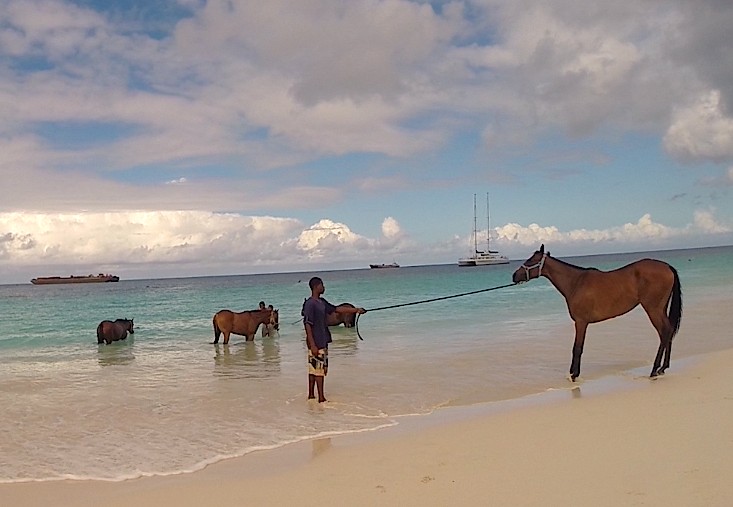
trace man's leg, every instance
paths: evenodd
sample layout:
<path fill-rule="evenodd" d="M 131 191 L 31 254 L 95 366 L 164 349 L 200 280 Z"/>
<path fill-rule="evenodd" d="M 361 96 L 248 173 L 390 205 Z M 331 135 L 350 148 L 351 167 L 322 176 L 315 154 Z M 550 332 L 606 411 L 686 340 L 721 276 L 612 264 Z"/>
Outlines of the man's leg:
<path fill-rule="evenodd" d="M 318 395 L 319 395 L 318 399 L 319 403 L 321 403 L 327 401 L 324 394 L 324 376 L 315 376 L 315 381 L 318 391 Z"/>
<path fill-rule="evenodd" d="M 316 376 L 312 374 L 308 374 L 308 399 L 315 399 L 315 392 Z"/>

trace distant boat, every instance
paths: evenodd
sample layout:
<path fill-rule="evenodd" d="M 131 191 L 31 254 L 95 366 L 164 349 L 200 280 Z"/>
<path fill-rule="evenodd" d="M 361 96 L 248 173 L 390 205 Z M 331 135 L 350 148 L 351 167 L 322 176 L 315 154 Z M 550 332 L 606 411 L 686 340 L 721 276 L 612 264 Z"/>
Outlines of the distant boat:
<path fill-rule="evenodd" d="M 458 262 L 458 266 L 462 267 L 481 266 L 490 265 L 507 264 L 511 261 L 505 256 L 496 251 L 490 250 L 490 228 L 489 209 L 488 192 L 487 195 L 487 249 L 484 251 L 478 250 L 477 241 L 477 230 L 476 199 L 476 194 L 474 194 L 474 228 L 473 232 L 474 246 L 474 254 L 468 257 L 459 258 Z"/>
<path fill-rule="evenodd" d="M 97 275 L 82 275 L 80 276 L 74 275 L 67 277 L 54 276 L 52 277 L 40 277 L 31 279 L 31 283 L 35 285 L 60 284 L 92 283 L 115 282 L 119 282 L 119 277 L 114 275 L 100 273 Z"/>
<path fill-rule="evenodd" d="M 373 269 L 380 269 L 393 268 L 397 268 L 401 267 L 395 262 L 388 264 L 370 264 L 370 268 Z"/>

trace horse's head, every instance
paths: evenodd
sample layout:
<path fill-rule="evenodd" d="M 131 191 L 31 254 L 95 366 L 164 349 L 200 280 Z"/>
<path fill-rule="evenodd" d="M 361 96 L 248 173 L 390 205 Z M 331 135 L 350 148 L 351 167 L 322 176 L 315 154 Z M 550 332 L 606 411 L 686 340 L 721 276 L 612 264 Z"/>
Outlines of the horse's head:
<path fill-rule="evenodd" d="M 270 314 L 270 318 L 269 323 L 275 330 L 279 330 L 279 310 L 277 309 L 272 309 Z"/>
<path fill-rule="evenodd" d="M 512 279 L 514 283 L 519 283 L 526 282 L 532 279 L 537 278 L 542 275 L 542 269 L 544 265 L 546 257 L 550 255 L 549 251 L 545 253 L 544 248 L 544 244 L 542 244 L 539 250 L 535 251 L 532 256 L 527 259 L 513 274 Z"/>
<path fill-rule="evenodd" d="M 130 334 L 134 334 L 134 319 L 125 319 L 125 321 L 127 324 L 127 329 Z"/>

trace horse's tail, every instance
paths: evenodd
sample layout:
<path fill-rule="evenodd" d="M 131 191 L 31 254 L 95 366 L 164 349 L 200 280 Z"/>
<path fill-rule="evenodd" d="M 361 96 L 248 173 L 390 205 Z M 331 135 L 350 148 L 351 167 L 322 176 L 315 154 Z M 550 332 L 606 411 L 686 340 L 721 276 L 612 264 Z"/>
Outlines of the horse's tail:
<path fill-rule="evenodd" d="M 100 323 L 97 328 L 96 333 L 98 341 L 98 344 L 100 344 L 104 342 L 104 340 L 102 336 L 102 323 Z"/>
<path fill-rule="evenodd" d="M 670 266 L 671 271 L 673 272 L 674 278 L 669 309 L 668 318 L 672 327 L 672 332 L 670 337 L 670 341 L 675 336 L 679 329 L 682 316 L 682 296 L 681 285 L 678 273 L 674 267 Z"/>
<path fill-rule="evenodd" d="M 216 315 L 215 315 L 212 320 L 214 332 L 214 343 L 218 343 L 221 332 L 221 331 L 217 323 Z"/>

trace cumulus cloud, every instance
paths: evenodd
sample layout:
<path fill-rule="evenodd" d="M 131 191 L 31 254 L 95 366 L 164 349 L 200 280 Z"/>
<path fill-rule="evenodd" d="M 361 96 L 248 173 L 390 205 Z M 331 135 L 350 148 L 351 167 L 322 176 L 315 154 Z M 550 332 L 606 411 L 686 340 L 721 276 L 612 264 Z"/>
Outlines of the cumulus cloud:
<path fill-rule="evenodd" d="M 212 258 L 230 262 L 251 257 L 260 262 L 269 256 L 271 250 L 278 250 L 282 242 L 301 227 L 297 220 L 268 217 L 247 217 L 239 215 L 189 211 L 163 212 L 140 212 L 72 213 L 45 214 L 39 213 L 0 213 L 0 233 L 6 238 L 1 251 L 10 264 L 119 264 L 203 262 Z"/>
<path fill-rule="evenodd" d="M 248 272 L 259 267 L 268 271 L 290 270 L 294 265 L 304 269 L 316 267 L 363 267 L 373 259 L 398 258 L 405 264 L 453 262 L 464 253 L 467 238 L 454 238 L 428 245 L 417 245 L 392 216 L 383 220 L 381 236 L 372 238 L 356 233 L 346 224 L 329 219 L 322 219 L 307 227 L 297 219 L 260 216 L 246 216 L 233 213 L 139 211 L 107 213 L 0 213 L 0 256 L 5 270 L 40 268 L 53 272 L 53 266 L 78 266 L 94 272 L 108 266 L 121 273 L 132 272 L 154 277 L 174 265 L 191 274 Z M 571 253 L 581 253 L 590 246 L 601 245 L 604 251 L 640 249 L 674 245 L 696 235 L 731 236 L 733 225 L 721 222 L 712 210 L 697 210 L 692 223 L 682 228 L 674 228 L 655 222 L 647 213 L 637 221 L 601 230 L 580 229 L 564 231 L 554 226 L 508 224 L 492 229 L 493 246 L 514 257 L 521 257 L 531 248 L 544 243 Z M 0 282 L 10 274 L 0 271 Z"/>
<path fill-rule="evenodd" d="M 702 97 L 692 106 L 678 110 L 675 114 L 672 122 L 664 137 L 664 144 L 666 149 L 675 156 L 687 161 L 700 160 L 709 160 L 721 162 L 733 158 L 733 119 L 723 109 L 721 101 L 721 94 L 719 90 L 713 90 Z"/>
<path fill-rule="evenodd" d="M 712 211 L 706 210 L 696 210 L 694 216 L 694 225 L 692 228 L 702 233 L 717 234 L 722 234 L 731 232 L 732 228 L 729 226 L 719 223 Z"/>
<path fill-rule="evenodd" d="M 577 229 L 563 232 L 554 226 L 542 226 L 535 224 L 524 226 L 513 222 L 494 229 L 499 244 L 509 248 L 518 245 L 533 247 L 541 243 L 559 244 L 572 250 L 574 246 L 593 244 L 622 245 L 640 247 L 644 245 L 648 248 L 658 247 L 672 240 L 703 234 L 721 234 L 730 233 L 733 229 L 717 222 L 713 212 L 698 210 L 695 214 L 693 223 L 679 229 L 655 222 L 649 214 L 645 214 L 635 223 L 627 223 L 622 225 L 600 230 Z"/>
<path fill-rule="evenodd" d="M 342 223 L 338 223 L 328 219 L 323 219 L 300 233 L 298 238 L 297 245 L 302 251 L 307 252 L 309 257 L 323 257 L 328 251 L 337 252 L 346 246 L 354 246 L 360 243 L 365 243 L 365 238 L 351 231 L 349 227 Z"/>
<path fill-rule="evenodd" d="M 382 226 L 382 233 L 384 237 L 389 239 L 398 237 L 402 233 L 400 225 L 393 217 L 388 217 L 383 220 Z"/>
<path fill-rule="evenodd" d="M 297 219 L 194 211 L 138 211 L 133 212 L 80 213 L 0 213 L 0 256 L 8 266 L 52 265 L 125 265 L 198 264 L 205 266 L 212 264 L 228 265 L 233 270 L 242 265 L 252 266 L 263 265 L 277 266 L 302 265 L 314 260 L 361 262 L 367 256 L 384 252 L 395 252 L 409 243 L 395 218 L 385 218 L 383 238 L 368 238 L 354 232 L 345 224 L 324 218 L 307 228 Z"/>

